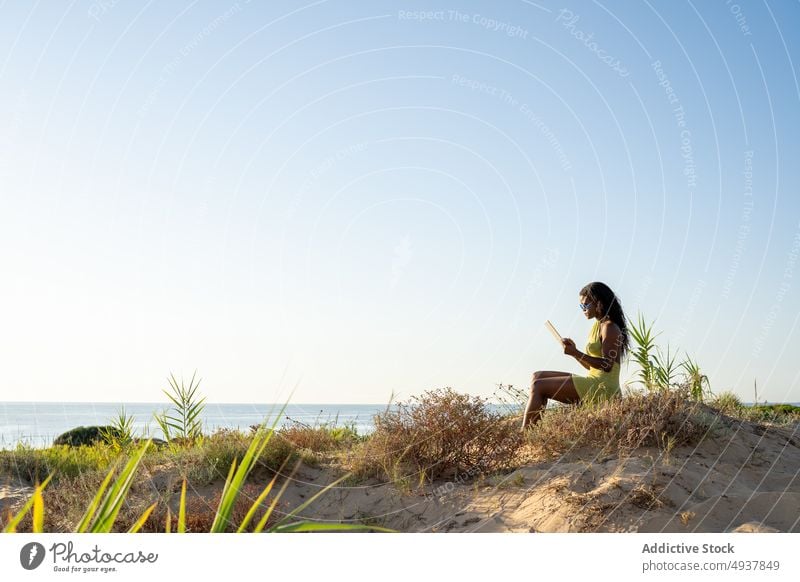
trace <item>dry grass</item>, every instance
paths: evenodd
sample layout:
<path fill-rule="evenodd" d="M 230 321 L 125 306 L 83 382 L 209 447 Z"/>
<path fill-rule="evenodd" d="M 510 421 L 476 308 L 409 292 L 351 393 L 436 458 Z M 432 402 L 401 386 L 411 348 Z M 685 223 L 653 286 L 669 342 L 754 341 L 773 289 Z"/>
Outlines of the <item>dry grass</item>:
<path fill-rule="evenodd" d="M 689 399 L 687 390 L 679 389 L 674 391 L 645 394 L 633 394 L 623 398 L 591 405 L 561 407 L 548 411 L 542 416 L 542 420 L 527 433 L 527 441 L 536 453 L 546 456 L 563 454 L 582 447 L 598 448 L 600 453 L 612 453 L 629 454 L 639 447 L 658 447 L 664 449 L 698 443 L 716 423 L 715 417 L 708 407 Z"/>
<path fill-rule="evenodd" d="M 632 504 L 647 510 L 661 508 L 666 504 L 660 499 L 660 495 L 658 491 L 654 486 L 647 484 L 639 483 L 631 491 L 627 499 Z"/>
<path fill-rule="evenodd" d="M 692 519 L 696 516 L 696 512 L 686 511 L 680 513 L 680 520 L 683 525 L 687 526 Z"/>
<path fill-rule="evenodd" d="M 400 475 L 415 474 L 432 480 L 456 475 L 477 476 L 510 467 L 521 441 L 517 423 L 508 418 L 489 410 L 484 399 L 455 392 L 448 388 L 428 392 L 375 417 L 375 430 L 368 440 L 355 448 L 351 456 L 352 470 L 361 476 L 386 475 L 395 480 Z"/>
<path fill-rule="evenodd" d="M 340 426 L 324 424 L 316 426 L 310 426 L 298 422 L 294 422 L 283 427 L 276 433 L 277 437 L 285 440 L 294 448 L 307 450 L 316 453 L 327 453 L 351 447 L 357 443 L 364 440 L 364 437 L 359 436 L 354 427 L 346 426 Z"/>

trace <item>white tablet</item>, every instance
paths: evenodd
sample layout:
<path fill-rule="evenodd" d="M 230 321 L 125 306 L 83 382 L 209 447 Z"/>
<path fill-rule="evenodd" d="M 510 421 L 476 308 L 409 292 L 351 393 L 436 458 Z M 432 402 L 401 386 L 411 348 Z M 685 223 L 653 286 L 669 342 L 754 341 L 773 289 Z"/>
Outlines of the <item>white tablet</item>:
<path fill-rule="evenodd" d="M 563 339 L 551 322 L 548 320 L 546 320 L 545 324 L 559 344 L 559 346 L 563 346 Z"/>

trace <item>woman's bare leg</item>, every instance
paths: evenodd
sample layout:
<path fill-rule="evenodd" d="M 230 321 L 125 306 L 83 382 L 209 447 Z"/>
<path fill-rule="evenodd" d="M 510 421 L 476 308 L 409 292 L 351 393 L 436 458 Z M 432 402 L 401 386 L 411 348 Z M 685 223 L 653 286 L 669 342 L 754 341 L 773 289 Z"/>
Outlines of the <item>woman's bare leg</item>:
<path fill-rule="evenodd" d="M 526 429 L 529 425 L 538 423 L 542 411 L 546 406 L 548 398 L 555 398 L 560 401 L 565 402 L 580 401 L 569 373 L 544 371 L 544 372 L 534 372 L 531 385 L 530 395 L 523 414 L 522 429 Z"/>

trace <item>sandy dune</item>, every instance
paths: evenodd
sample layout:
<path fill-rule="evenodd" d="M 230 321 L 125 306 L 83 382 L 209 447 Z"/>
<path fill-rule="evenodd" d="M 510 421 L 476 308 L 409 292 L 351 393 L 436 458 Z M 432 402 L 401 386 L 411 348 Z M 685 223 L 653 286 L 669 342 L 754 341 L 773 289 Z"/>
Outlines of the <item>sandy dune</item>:
<path fill-rule="evenodd" d="M 630 458 L 598 457 L 592 449 L 573 451 L 562 459 L 522 467 L 507 475 L 460 483 L 439 482 L 401 494 L 392 484 L 376 482 L 330 491 L 302 514 L 310 519 L 367 521 L 406 532 L 444 531 L 461 532 L 659 532 L 800 531 L 800 423 L 791 428 L 765 430 L 760 424 L 731 422 L 724 436 L 704 441 L 699 447 L 674 449 L 667 457 L 658 449 L 640 449 Z M 306 468 L 300 474 L 297 485 L 286 491 L 290 506 L 302 501 L 332 479 L 323 470 Z"/>
<path fill-rule="evenodd" d="M 344 522 L 369 523 L 407 532 L 800 532 L 800 422 L 789 428 L 766 428 L 762 425 L 728 419 L 724 435 L 705 440 L 700 446 L 674 449 L 667 455 L 657 449 L 640 449 L 626 459 L 613 456 L 598 457 L 596 449 L 575 450 L 559 459 L 529 464 L 507 474 L 482 479 L 442 481 L 420 487 L 413 483 L 400 490 L 395 484 L 377 481 L 338 487 L 325 493 L 300 515 L 306 519 Z M 282 507 L 295 508 L 342 472 L 329 467 L 302 467 L 284 494 Z M 19 507 L 31 490 L 29 485 L 4 475 L 0 479 L 0 508 Z M 156 474 L 152 484 L 158 488 L 175 487 L 176 479 Z M 223 485 L 220 481 L 190 494 L 207 498 Z"/>

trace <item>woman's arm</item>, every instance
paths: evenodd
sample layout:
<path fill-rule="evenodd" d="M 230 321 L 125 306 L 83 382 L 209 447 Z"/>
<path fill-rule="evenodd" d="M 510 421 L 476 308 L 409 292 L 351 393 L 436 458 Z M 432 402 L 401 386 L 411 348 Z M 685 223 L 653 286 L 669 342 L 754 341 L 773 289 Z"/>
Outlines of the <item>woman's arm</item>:
<path fill-rule="evenodd" d="M 564 353 L 573 357 L 587 370 L 591 368 L 591 362 L 588 360 L 595 360 L 598 358 L 593 358 L 577 350 L 574 341 L 570 338 L 565 338 L 562 340 L 564 347 Z"/>
<path fill-rule="evenodd" d="M 622 339 L 621 333 L 616 325 L 606 325 L 601 328 L 601 342 L 603 357 L 594 357 L 575 350 L 574 356 L 584 367 L 588 366 L 602 370 L 604 372 L 610 372 L 614 364 L 617 360 L 618 348 Z"/>
<path fill-rule="evenodd" d="M 605 358 L 594 357 L 579 351 L 574 354 L 575 359 L 587 370 L 591 368 L 597 368 L 602 370 L 606 362 Z"/>
<path fill-rule="evenodd" d="M 581 352 L 578 352 L 572 356 L 586 369 L 588 370 L 592 367 L 582 358 L 589 358 L 589 356 Z"/>
<path fill-rule="evenodd" d="M 597 358 L 584 353 L 575 347 L 575 342 L 568 338 L 564 338 L 564 353 L 576 359 L 580 365 L 587 369 L 592 368 L 598 368 L 604 372 L 608 372 L 614 366 L 614 362 L 604 357 L 602 358 Z"/>

